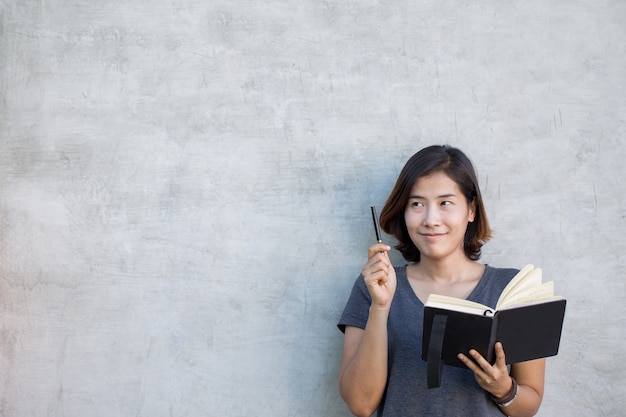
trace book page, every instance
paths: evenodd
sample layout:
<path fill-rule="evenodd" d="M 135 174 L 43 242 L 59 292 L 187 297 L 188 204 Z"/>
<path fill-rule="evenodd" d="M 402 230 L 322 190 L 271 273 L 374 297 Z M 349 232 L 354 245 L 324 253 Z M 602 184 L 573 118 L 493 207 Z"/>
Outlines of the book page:
<path fill-rule="evenodd" d="M 549 281 L 538 286 L 525 289 L 522 291 L 518 291 L 508 297 L 500 303 L 497 307 L 498 310 L 511 306 L 550 299 L 554 297 L 554 281 Z"/>
<path fill-rule="evenodd" d="M 554 281 L 542 283 L 542 270 L 539 268 L 534 268 L 533 264 L 528 264 L 518 272 L 505 288 L 499 298 L 495 308 L 482 304 L 464 299 L 437 294 L 430 294 L 425 304 L 426 307 L 433 307 L 479 315 L 493 315 L 494 311 L 509 308 L 523 304 L 528 304 L 550 299 L 561 298 L 554 296 Z"/>
<path fill-rule="evenodd" d="M 542 281 L 541 272 L 541 268 L 534 268 L 533 264 L 528 264 L 513 278 L 505 288 L 499 298 L 496 306 L 497 310 L 502 304 L 507 302 L 506 300 L 516 294 L 527 290 L 533 287 L 540 286 Z"/>
<path fill-rule="evenodd" d="M 485 315 L 485 310 L 492 313 L 486 315 L 492 315 L 493 311 L 491 307 L 475 302 L 454 297 L 435 294 L 430 294 L 425 304 L 425 307 L 432 307 L 480 315 Z"/>
<path fill-rule="evenodd" d="M 549 297 L 538 300 L 534 300 L 528 299 L 529 300 L 520 299 L 518 303 L 507 305 L 500 309 L 495 311 L 497 312 L 509 310 L 540 304 L 552 302 L 558 300 L 564 300 L 564 297 L 559 295 L 554 295 Z"/>

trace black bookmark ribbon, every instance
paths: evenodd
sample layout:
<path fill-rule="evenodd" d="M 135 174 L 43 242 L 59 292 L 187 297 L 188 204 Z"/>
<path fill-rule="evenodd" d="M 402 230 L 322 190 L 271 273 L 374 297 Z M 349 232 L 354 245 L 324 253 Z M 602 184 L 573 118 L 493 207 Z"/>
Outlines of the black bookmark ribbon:
<path fill-rule="evenodd" d="M 427 370 L 427 380 L 428 388 L 436 388 L 441 386 L 441 378 L 443 363 L 441 354 L 447 319 L 447 315 L 435 314 L 432 325 L 430 340 L 428 349 Z"/>

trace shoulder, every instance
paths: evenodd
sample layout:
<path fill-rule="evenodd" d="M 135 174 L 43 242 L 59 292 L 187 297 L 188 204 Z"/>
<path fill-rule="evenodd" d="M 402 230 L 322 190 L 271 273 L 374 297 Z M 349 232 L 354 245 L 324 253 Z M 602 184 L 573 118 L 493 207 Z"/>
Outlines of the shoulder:
<path fill-rule="evenodd" d="M 489 265 L 485 265 L 485 277 L 488 277 L 489 280 L 504 284 L 504 285 L 508 284 L 519 271 L 519 269 L 511 268 L 507 268 L 493 267 Z"/>
<path fill-rule="evenodd" d="M 396 275 L 402 275 L 402 276 L 406 275 L 406 271 L 407 265 L 404 265 L 400 266 L 394 266 L 394 269 L 396 273 Z"/>

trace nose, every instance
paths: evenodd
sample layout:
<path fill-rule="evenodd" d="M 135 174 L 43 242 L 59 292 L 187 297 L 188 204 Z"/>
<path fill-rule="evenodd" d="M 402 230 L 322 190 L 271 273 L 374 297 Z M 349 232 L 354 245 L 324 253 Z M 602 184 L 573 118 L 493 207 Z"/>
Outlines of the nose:
<path fill-rule="evenodd" d="M 438 207 L 428 206 L 424 212 L 423 225 L 427 227 L 439 226 L 441 219 L 440 213 Z"/>

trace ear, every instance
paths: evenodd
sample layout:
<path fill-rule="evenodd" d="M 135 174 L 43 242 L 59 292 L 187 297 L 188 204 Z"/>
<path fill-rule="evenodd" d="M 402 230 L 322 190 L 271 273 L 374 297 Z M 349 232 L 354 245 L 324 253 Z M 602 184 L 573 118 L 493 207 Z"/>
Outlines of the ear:
<path fill-rule="evenodd" d="M 468 223 L 470 223 L 474 222 L 476 213 L 476 199 L 474 198 L 469 204 Z"/>

